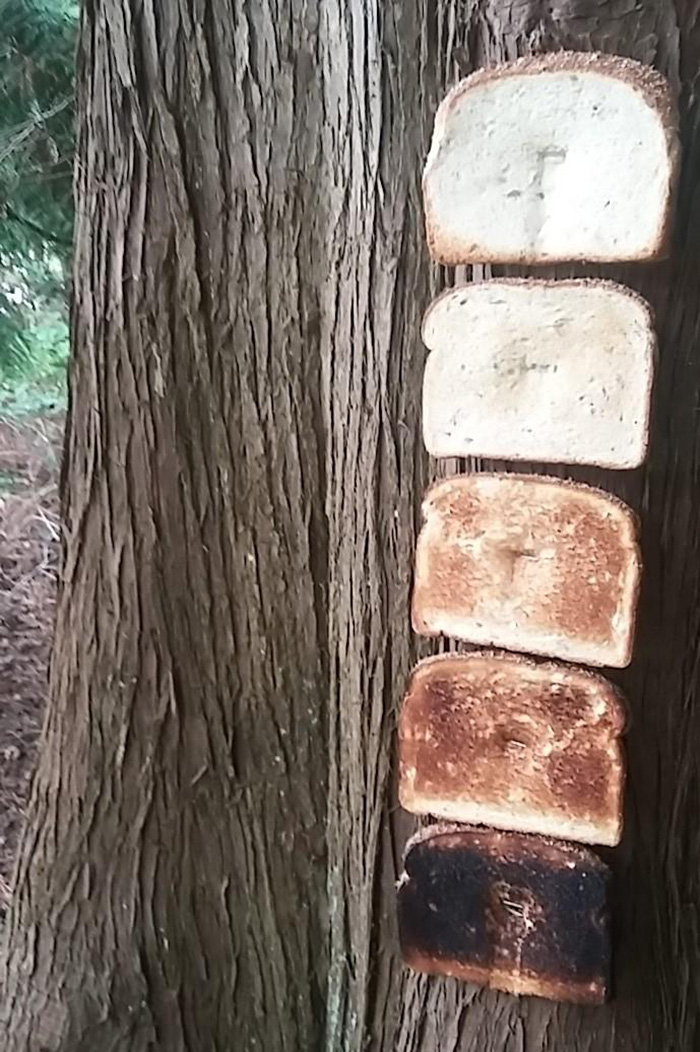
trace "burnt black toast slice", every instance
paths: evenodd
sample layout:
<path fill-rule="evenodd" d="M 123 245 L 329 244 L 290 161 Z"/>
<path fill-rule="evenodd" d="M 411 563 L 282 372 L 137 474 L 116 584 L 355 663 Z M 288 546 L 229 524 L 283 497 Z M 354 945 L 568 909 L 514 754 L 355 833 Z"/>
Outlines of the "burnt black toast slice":
<path fill-rule="evenodd" d="M 526 994 L 584 1004 L 598 1004 L 605 1001 L 609 990 L 611 958 L 608 911 L 609 870 L 590 849 L 534 836 L 458 826 L 431 826 L 421 832 L 406 845 L 405 870 L 398 887 L 399 932 L 403 957 L 408 965 L 418 971 L 454 977 L 515 994 Z"/>

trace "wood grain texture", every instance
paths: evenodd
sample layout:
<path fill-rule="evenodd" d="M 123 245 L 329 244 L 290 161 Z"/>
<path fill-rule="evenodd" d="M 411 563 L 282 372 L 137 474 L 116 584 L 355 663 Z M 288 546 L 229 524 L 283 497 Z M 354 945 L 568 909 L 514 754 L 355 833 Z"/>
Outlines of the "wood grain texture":
<path fill-rule="evenodd" d="M 70 424 L 64 469 L 65 550 L 47 725 L 5 942 L 0 1015 L 6 1052 L 147 1052 L 307 1052 L 566 1052 L 694 1050 L 700 1038 L 698 902 L 700 898 L 698 632 L 700 628 L 700 268 L 699 122 L 700 10 L 685 0 L 212 0 L 88 0 L 84 9 Z M 585 1010 L 500 995 L 407 973 L 397 955 L 394 886 L 411 820 L 397 809 L 394 761 L 396 707 L 419 650 L 407 619 L 419 504 L 430 476 L 419 432 L 422 310 L 453 275 L 429 266 L 424 240 L 419 181 L 436 106 L 447 88 L 476 66 L 561 47 L 618 52 L 656 65 L 680 91 L 685 154 L 674 253 L 665 265 L 588 270 L 638 288 L 656 308 L 660 347 L 649 463 L 629 476 L 576 469 L 571 476 L 615 491 L 641 512 L 646 570 L 636 659 L 621 679 L 632 706 L 626 836 L 615 854 L 616 999 L 609 1007 Z M 477 465 L 445 463 L 441 473 Z M 456 275 L 480 279 L 485 267 Z"/>

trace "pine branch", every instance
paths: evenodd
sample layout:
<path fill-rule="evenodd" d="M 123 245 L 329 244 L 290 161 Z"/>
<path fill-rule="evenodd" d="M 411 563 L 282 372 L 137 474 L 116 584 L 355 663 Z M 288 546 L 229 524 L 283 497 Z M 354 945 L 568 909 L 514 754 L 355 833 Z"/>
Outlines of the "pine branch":
<path fill-rule="evenodd" d="M 10 156 L 27 140 L 32 136 L 34 132 L 48 120 L 64 110 L 73 103 L 73 96 L 67 96 L 48 109 L 36 115 L 22 125 L 19 130 L 8 136 L 8 145 L 0 149 L 0 163 L 4 162 Z"/>
<path fill-rule="evenodd" d="M 20 224 L 45 240 L 69 249 L 72 247 L 72 242 L 50 231 L 31 220 L 19 214 L 9 205 L 5 203 L 4 210 L 5 216 L 9 219 Z"/>

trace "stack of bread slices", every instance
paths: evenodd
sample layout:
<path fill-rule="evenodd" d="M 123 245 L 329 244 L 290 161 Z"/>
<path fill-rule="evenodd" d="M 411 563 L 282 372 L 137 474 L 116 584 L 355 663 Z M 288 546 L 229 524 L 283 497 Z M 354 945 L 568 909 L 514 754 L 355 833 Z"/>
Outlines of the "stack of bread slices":
<path fill-rule="evenodd" d="M 398 895 L 400 940 L 406 962 L 420 971 L 455 976 L 507 991 L 587 1003 L 603 1002 L 610 988 L 609 872 L 590 845 L 617 845 L 623 830 L 625 701 L 605 676 L 584 666 L 623 668 L 631 661 L 641 568 L 637 520 L 629 506 L 602 490 L 550 476 L 512 472 L 462 474 L 441 480 L 427 492 L 417 546 L 412 615 L 416 632 L 461 641 L 472 646 L 422 660 L 411 674 L 399 721 L 399 800 L 408 811 L 437 820 L 408 841 Z M 678 164 L 677 120 L 670 89 L 659 73 L 614 55 L 558 53 L 477 72 L 453 88 L 439 108 L 423 182 L 428 245 L 440 264 L 548 264 L 571 261 L 645 261 L 668 255 L 672 201 Z M 609 469 L 636 469 L 646 457 L 656 344 L 652 311 L 640 295 L 608 280 L 491 279 L 448 290 L 427 309 L 422 333 L 429 352 L 422 389 L 424 442 L 433 456 L 588 465 Z"/>

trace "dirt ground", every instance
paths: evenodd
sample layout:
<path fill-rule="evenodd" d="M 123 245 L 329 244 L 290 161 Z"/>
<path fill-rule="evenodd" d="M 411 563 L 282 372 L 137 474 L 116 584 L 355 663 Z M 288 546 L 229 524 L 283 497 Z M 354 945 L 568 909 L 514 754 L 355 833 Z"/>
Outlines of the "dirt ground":
<path fill-rule="evenodd" d="M 59 542 L 58 501 L 57 489 L 63 426 L 61 417 L 19 420 L 0 419 L 0 919 L 7 904 L 12 870 L 26 805 L 46 699 L 47 663 L 52 631 Z"/>

